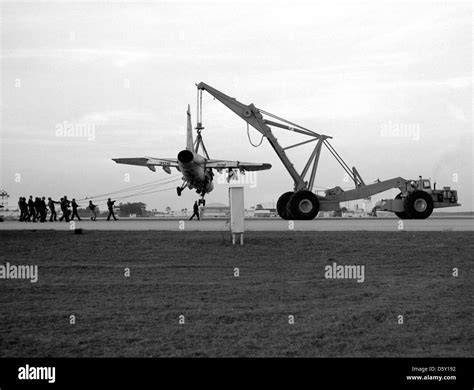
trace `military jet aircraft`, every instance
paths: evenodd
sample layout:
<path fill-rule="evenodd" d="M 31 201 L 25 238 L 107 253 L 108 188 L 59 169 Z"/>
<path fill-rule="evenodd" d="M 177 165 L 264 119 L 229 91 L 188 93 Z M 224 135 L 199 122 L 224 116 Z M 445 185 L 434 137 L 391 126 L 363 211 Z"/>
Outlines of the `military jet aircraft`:
<path fill-rule="evenodd" d="M 253 171 L 266 170 L 271 168 L 271 164 L 265 163 L 256 163 L 224 160 L 210 159 L 202 140 L 200 132 L 202 128 L 198 126 L 196 140 L 193 139 L 190 108 L 188 104 L 187 117 L 186 148 L 178 153 L 177 158 L 161 158 L 147 157 L 125 158 L 112 158 L 116 163 L 148 167 L 151 171 L 156 172 L 156 166 L 161 166 L 166 173 L 171 174 L 171 168 L 175 168 L 183 174 L 183 184 L 177 188 L 177 193 L 179 197 L 185 188 L 195 189 L 197 193 L 201 195 L 200 204 L 205 205 L 204 196 L 212 191 L 214 187 L 213 180 L 213 168 L 218 171 L 227 170 L 229 180 L 234 174 L 234 168 L 242 172 L 247 171 Z M 204 156 L 198 153 L 200 148 L 203 150 Z"/>

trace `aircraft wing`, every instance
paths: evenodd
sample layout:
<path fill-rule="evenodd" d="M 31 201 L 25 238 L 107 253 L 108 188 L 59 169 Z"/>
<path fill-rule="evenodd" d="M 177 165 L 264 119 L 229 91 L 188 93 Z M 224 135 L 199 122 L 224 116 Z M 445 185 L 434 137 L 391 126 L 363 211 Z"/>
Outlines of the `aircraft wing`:
<path fill-rule="evenodd" d="M 179 167 L 177 159 L 168 159 L 170 158 L 162 159 L 150 157 L 137 157 L 135 158 L 113 158 L 112 160 L 120 164 L 126 164 L 131 165 L 142 166 L 146 167 L 155 172 L 156 170 L 155 166 L 161 166 L 166 173 L 171 173 L 170 167 Z"/>
<path fill-rule="evenodd" d="M 265 163 L 258 163 L 235 161 L 222 160 L 208 159 L 205 164 L 207 168 L 222 169 L 238 169 L 248 171 L 252 171 L 267 170 L 271 168 L 271 164 Z"/>

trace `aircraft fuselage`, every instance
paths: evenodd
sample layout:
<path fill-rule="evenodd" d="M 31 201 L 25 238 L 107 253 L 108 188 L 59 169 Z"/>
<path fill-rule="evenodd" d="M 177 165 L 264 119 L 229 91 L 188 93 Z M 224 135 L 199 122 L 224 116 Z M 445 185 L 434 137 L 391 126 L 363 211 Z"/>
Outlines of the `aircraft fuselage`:
<path fill-rule="evenodd" d="M 183 180 L 187 181 L 188 188 L 195 189 L 202 194 L 211 192 L 214 186 L 212 181 L 213 177 L 212 169 L 205 167 L 206 159 L 202 156 L 189 150 L 182 150 L 177 157 L 180 172 L 183 174 Z"/>

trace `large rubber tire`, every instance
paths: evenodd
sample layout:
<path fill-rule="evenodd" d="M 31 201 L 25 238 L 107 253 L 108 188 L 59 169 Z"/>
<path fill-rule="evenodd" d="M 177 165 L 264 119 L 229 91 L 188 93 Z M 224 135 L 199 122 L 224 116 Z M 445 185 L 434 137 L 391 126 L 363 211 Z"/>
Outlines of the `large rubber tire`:
<path fill-rule="evenodd" d="M 434 204 L 430 194 L 426 193 L 427 192 L 417 190 L 413 192 L 409 193 L 405 200 L 405 210 L 408 215 L 413 219 L 425 219 L 429 217 L 432 213 Z"/>
<path fill-rule="evenodd" d="M 288 202 L 287 209 L 290 214 L 296 220 L 311 220 L 315 218 L 319 212 L 320 207 L 318 198 L 313 192 L 306 190 L 302 190 L 294 193 Z"/>
<path fill-rule="evenodd" d="M 281 218 L 287 220 L 292 219 L 291 215 L 288 211 L 287 209 L 287 205 L 291 197 L 293 196 L 294 192 L 287 192 L 283 194 L 282 194 L 279 199 L 278 199 L 276 208 L 278 213 Z"/>
<path fill-rule="evenodd" d="M 404 212 L 394 212 L 394 213 L 398 218 L 403 219 L 411 219 L 411 218 L 406 211 L 402 211 Z M 397 199 L 402 199 L 402 193 L 400 193 L 394 198 Z"/>

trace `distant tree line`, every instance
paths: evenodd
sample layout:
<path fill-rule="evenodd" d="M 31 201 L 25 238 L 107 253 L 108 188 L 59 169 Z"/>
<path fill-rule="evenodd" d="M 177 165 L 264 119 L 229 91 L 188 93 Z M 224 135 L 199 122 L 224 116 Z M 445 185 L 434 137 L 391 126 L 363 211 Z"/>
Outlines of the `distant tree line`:
<path fill-rule="evenodd" d="M 128 202 L 129 203 L 121 203 L 118 205 L 119 211 L 119 216 L 123 217 L 127 217 L 133 214 L 139 217 L 149 216 L 150 212 L 146 210 L 146 204 L 139 202 L 132 203 Z"/>

